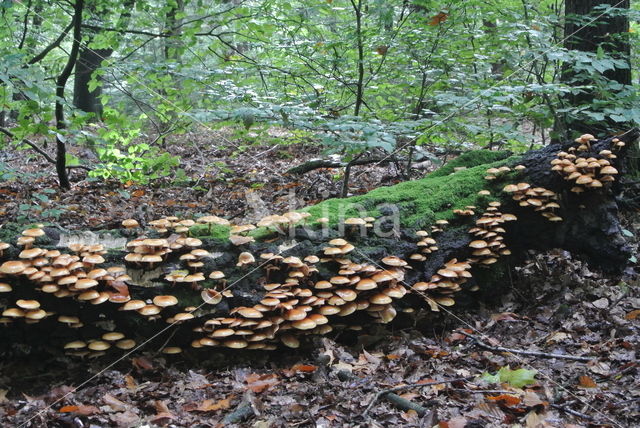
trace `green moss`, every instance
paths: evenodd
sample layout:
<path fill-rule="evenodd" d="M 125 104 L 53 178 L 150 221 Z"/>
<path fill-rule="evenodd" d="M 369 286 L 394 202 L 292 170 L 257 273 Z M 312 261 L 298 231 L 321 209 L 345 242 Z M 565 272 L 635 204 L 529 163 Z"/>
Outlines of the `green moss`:
<path fill-rule="evenodd" d="M 499 161 L 508 158 L 512 153 L 506 151 L 474 150 L 464 153 L 456 158 L 448 162 L 443 166 L 429 175 L 431 177 L 447 176 L 455 171 L 455 168 L 459 168 L 463 167 L 470 168 Z"/>
<path fill-rule="evenodd" d="M 199 238 L 209 238 L 215 240 L 225 241 L 229 238 L 230 232 L 230 226 L 212 225 L 200 225 L 198 224 L 190 227 L 189 232 L 191 236 Z"/>
<path fill-rule="evenodd" d="M 431 224 L 438 219 L 451 219 L 454 215 L 451 210 L 469 205 L 480 205 L 490 199 L 477 194 L 479 190 L 486 189 L 492 190 L 492 195 L 497 195 L 505 180 L 486 181 L 484 177 L 488 168 L 511 164 L 517 161 L 517 157 L 506 158 L 506 152 L 476 151 L 457 163 L 458 167 L 475 163 L 480 165 L 452 173 L 444 174 L 454 169 L 448 165 L 420 180 L 405 182 L 394 186 L 378 188 L 364 195 L 343 199 L 331 199 L 306 209 L 314 218 L 328 217 L 331 224 L 336 224 L 341 218 L 354 217 L 392 215 L 399 210 L 401 225 L 405 227 L 420 227 Z M 494 161 L 487 163 L 487 158 Z"/>

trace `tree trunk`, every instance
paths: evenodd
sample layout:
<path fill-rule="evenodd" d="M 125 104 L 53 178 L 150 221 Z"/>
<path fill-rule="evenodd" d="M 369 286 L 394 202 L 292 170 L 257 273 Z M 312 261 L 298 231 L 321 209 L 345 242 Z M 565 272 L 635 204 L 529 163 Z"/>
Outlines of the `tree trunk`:
<path fill-rule="evenodd" d="M 600 50 L 614 59 L 623 61 L 628 67 L 616 67 L 612 70 L 604 72 L 603 76 L 611 81 L 626 85 L 631 85 L 630 45 L 628 37 L 629 25 L 628 14 L 606 13 L 606 9 L 596 7 L 602 5 L 629 10 L 630 0 L 567 0 L 565 7 L 564 46 L 568 49 L 596 54 Z M 617 123 L 610 120 L 598 124 L 588 123 L 582 118 L 567 115 L 555 119 L 565 123 L 555 125 L 555 129 L 570 129 L 582 133 L 590 133 L 597 136 L 613 130 L 618 130 L 628 128 L 629 124 Z M 575 94 L 569 94 L 563 100 L 569 108 L 592 104 L 597 96 L 595 88 Z M 567 65 L 563 71 L 561 78 L 563 82 L 574 85 L 594 85 L 593 80 L 580 79 L 571 65 Z M 614 94 L 620 90 L 611 90 Z M 567 134 L 561 138 L 570 138 Z M 616 95 L 609 95 L 613 100 Z"/>
<path fill-rule="evenodd" d="M 483 295 L 500 293 L 505 282 L 499 274 L 523 257 L 527 249 L 561 248 L 583 256 L 594 265 L 613 272 L 624 269 L 631 252 L 622 235 L 616 200 L 621 191 L 626 150 L 640 135 L 636 129 L 614 139 L 552 145 L 515 157 L 506 152 L 478 151 L 464 154 L 423 179 L 380 188 L 361 196 L 326 201 L 305 210 L 312 216 L 287 229 L 281 222 L 252 232 L 256 242 L 230 243 L 228 226 L 194 226 L 191 231 L 211 254 L 196 256 L 197 241 L 186 241 L 179 231 L 170 232 L 165 241 L 136 241 L 142 245 L 127 247 L 135 256 L 125 256 L 122 242 L 113 241 L 104 266 L 128 264 L 129 279 L 107 278 L 92 270 L 101 264 L 88 258 L 99 249 L 74 248 L 86 264 L 72 269 L 77 279 L 83 271 L 97 277 L 97 284 L 69 286 L 37 273 L 57 277 L 41 263 L 27 274 L 6 273 L 3 282 L 13 287 L 3 295 L 7 311 L 18 299 L 37 300 L 42 310 L 79 318 L 62 324 L 53 316 L 25 325 L 19 317 L 44 315 L 36 312 L 5 312 L 2 319 L 17 328 L 0 329 L 0 343 L 9 344 L 25 340 L 34 345 L 49 341 L 59 347 L 72 340 L 81 340 L 82 349 L 71 351 L 85 356 L 87 342 L 101 337 L 104 327 L 113 321 L 116 330 L 139 341 L 158 336 L 158 346 L 168 341 L 158 333 L 174 327 L 180 330 L 169 339 L 169 346 L 189 347 L 222 346 L 235 348 L 272 349 L 279 344 L 295 347 L 310 334 L 326 334 L 333 326 L 390 322 L 396 314 L 422 308 L 438 311 L 455 303 L 478 300 Z M 601 159 L 600 167 L 580 167 L 603 187 L 592 187 L 565 179 L 570 171 L 556 172 L 551 167 L 560 160 L 570 161 L 571 155 Z M 69 239 L 50 229 L 35 244 L 68 251 Z M 365 218 L 373 227 L 346 225 L 346 218 Z M 122 305 L 127 296 L 145 307 L 137 312 Z M 135 261 L 135 257 L 156 252 L 164 261 Z M 10 247 L 0 261 L 17 260 L 18 248 Z M 203 273 L 202 280 L 185 279 L 186 271 Z M 85 296 L 86 289 L 103 293 L 89 302 Z M 2 233 L 21 233 L 7 224 Z M 224 278 L 211 278 L 210 272 L 224 272 Z M 172 298 L 158 296 L 176 296 L 178 304 L 165 306 Z M 604 170 L 605 160 L 618 170 Z M 148 230 L 146 237 L 166 233 Z M 9 264 L 3 263 L 0 269 L 9 273 Z M 158 250 L 172 244 L 171 252 Z M 120 231 L 123 236 L 133 238 L 134 234 Z M 54 294 L 46 293 L 43 280 Z M 316 220 L 326 216 L 328 223 Z M 93 349 L 105 346 L 98 342 Z"/>
<path fill-rule="evenodd" d="M 84 8 L 84 0 L 76 0 L 74 7 L 74 15 L 73 38 L 71 50 L 68 58 L 67 63 L 56 80 L 56 100 L 55 104 L 56 134 L 56 169 L 59 181 L 59 184 L 62 189 L 70 189 L 70 184 L 66 167 L 66 145 L 65 138 L 61 133 L 66 127 L 64 115 L 64 108 L 63 101 L 65 97 L 65 87 L 68 80 L 75 65 L 81 41 L 82 35 L 81 29 L 82 25 L 82 16 Z"/>
<path fill-rule="evenodd" d="M 76 65 L 74 81 L 74 90 L 73 103 L 75 107 L 85 112 L 94 113 L 99 120 L 102 117 L 103 107 L 100 97 L 102 93 L 102 88 L 99 84 L 93 91 L 89 89 L 89 84 L 91 80 L 93 73 L 99 69 L 103 60 L 108 59 L 114 51 L 111 49 L 92 49 L 85 46 L 80 51 Z"/>

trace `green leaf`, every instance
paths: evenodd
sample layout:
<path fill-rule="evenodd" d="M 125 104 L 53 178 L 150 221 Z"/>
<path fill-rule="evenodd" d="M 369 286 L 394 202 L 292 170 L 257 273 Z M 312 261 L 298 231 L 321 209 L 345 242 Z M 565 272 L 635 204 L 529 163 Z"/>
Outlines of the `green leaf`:
<path fill-rule="evenodd" d="M 519 369 L 515 370 L 511 370 L 509 366 L 501 368 L 494 376 L 486 372 L 481 375 L 481 379 L 486 381 L 489 383 L 506 383 L 513 387 L 520 388 L 527 385 L 536 383 L 535 376 L 538 372 L 535 370 Z"/>

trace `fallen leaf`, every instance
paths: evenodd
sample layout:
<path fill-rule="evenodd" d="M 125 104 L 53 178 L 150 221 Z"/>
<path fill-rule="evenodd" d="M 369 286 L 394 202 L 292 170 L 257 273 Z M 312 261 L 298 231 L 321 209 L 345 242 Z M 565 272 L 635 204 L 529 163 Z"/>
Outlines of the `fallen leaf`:
<path fill-rule="evenodd" d="M 534 407 L 539 405 L 543 405 L 545 404 L 535 392 L 531 390 L 527 390 L 524 395 L 523 399 L 522 400 L 523 404 L 528 407 Z"/>
<path fill-rule="evenodd" d="M 100 411 L 97 407 L 88 405 L 70 405 L 61 407 L 59 410 L 60 413 L 76 413 L 84 416 L 88 416 L 100 413 Z"/>
<path fill-rule="evenodd" d="M 625 318 L 628 320 L 635 320 L 640 314 L 640 309 L 636 309 L 626 314 Z"/>
<path fill-rule="evenodd" d="M 609 302 L 607 298 L 602 298 L 592 302 L 592 304 L 593 306 L 600 309 L 604 309 L 608 307 L 609 306 Z"/>
<path fill-rule="evenodd" d="M 227 409 L 231 408 L 231 402 L 235 397 L 235 395 L 231 395 L 225 399 L 217 400 L 209 399 L 205 399 L 195 410 L 203 412 L 208 412 Z"/>
<path fill-rule="evenodd" d="M 579 377 L 579 385 L 584 388 L 597 388 L 597 385 L 593 379 L 588 376 L 584 375 Z"/>
<path fill-rule="evenodd" d="M 505 394 L 499 394 L 501 395 L 493 396 L 488 396 L 487 399 L 492 401 L 501 402 L 508 407 L 512 407 L 520 404 L 522 400 L 518 397 L 513 395 Z"/>
<path fill-rule="evenodd" d="M 314 365 L 296 364 L 290 370 L 294 372 L 312 373 L 312 372 L 316 371 L 318 367 Z"/>
<path fill-rule="evenodd" d="M 133 192 L 130 194 L 134 197 L 140 197 L 144 195 L 145 193 L 145 191 L 141 189 Z"/>
<path fill-rule="evenodd" d="M 453 418 L 448 421 L 442 421 L 438 424 L 442 428 L 463 428 L 467 425 L 467 421 L 468 422 L 466 418 L 462 416 L 458 416 L 458 417 Z"/>
<path fill-rule="evenodd" d="M 125 381 L 127 389 L 134 391 L 136 390 L 138 385 L 134 378 L 130 375 L 125 375 Z"/>
<path fill-rule="evenodd" d="M 151 370 L 153 369 L 153 365 L 151 361 L 148 358 L 144 357 L 134 357 L 132 360 L 132 364 L 137 368 L 143 370 Z"/>
<path fill-rule="evenodd" d="M 108 393 L 104 395 L 103 400 L 105 403 L 115 411 L 124 411 L 127 409 L 127 405 L 123 402 Z"/>
<path fill-rule="evenodd" d="M 248 384 L 247 388 L 256 393 L 260 393 L 279 383 L 276 375 L 274 374 L 259 375 L 255 374 L 250 374 L 245 380 Z"/>

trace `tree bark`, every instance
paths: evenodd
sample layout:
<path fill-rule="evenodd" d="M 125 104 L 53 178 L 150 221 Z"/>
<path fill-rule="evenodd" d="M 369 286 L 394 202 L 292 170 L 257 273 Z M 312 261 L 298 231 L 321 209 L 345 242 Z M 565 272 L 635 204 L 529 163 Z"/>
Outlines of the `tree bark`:
<path fill-rule="evenodd" d="M 65 140 L 61 133 L 66 127 L 64 116 L 64 107 L 63 102 L 65 98 L 65 87 L 73 69 L 77 58 L 82 36 L 81 28 L 82 24 L 82 15 L 84 8 L 84 0 L 76 0 L 74 7 L 74 16 L 73 39 L 72 46 L 66 66 L 59 75 L 56 81 L 56 97 L 55 110 L 56 128 L 58 132 L 56 134 L 56 169 L 59 181 L 59 184 L 62 189 L 70 189 L 71 186 L 69 180 L 66 165 L 66 145 Z"/>
<path fill-rule="evenodd" d="M 606 9 L 596 9 L 597 6 L 606 5 L 620 9 L 630 9 L 630 0 L 567 0 L 565 6 L 564 45 L 566 49 L 592 53 L 596 54 L 600 50 L 614 59 L 621 60 L 629 66 L 623 68 L 619 67 L 604 72 L 603 76 L 610 81 L 619 83 L 623 85 L 631 85 L 630 43 L 628 38 L 629 24 L 628 15 L 616 13 L 606 13 Z M 568 114 L 563 117 L 556 117 L 556 121 L 563 121 L 554 125 L 556 130 L 569 129 L 582 133 L 590 133 L 597 136 L 601 136 L 613 130 L 618 130 L 628 128 L 628 124 L 614 122 L 610 120 L 594 124 Z M 567 107 L 576 107 L 592 104 L 597 97 L 596 88 L 589 90 L 584 90 L 579 93 L 566 95 L 563 100 Z M 594 79 L 587 80 L 578 78 L 574 69 L 569 63 L 564 69 L 561 77 L 561 81 L 574 85 L 593 85 Z M 565 135 L 560 138 L 568 138 L 571 136 Z M 621 91 L 613 89 L 614 94 Z M 611 99 L 615 99 L 615 95 L 611 95 Z"/>
<path fill-rule="evenodd" d="M 499 275 L 531 249 L 562 248 L 582 256 L 595 266 L 608 271 L 622 271 L 632 251 L 623 238 L 616 199 L 622 190 L 626 150 L 640 135 L 635 129 L 619 137 L 589 142 L 588 149 L 577 156 L 607 159 L 618 171 L 613 182 L 578 193 L 570 191 L 576 184 L 550 168 L 560 152 L 572 153 L 578 145 L 573 142 L 551 145 L 515 158 L 506 152 L 477 151 L 462 155 L 424 179 L 377 189 L 367 194 L 346 199 L 329 200 L 308 209 L 313 221 L 287 231 L 276 226 L 253 233 L 257 241 L 234 246 L 226 237 L 222 226 L 192 228 L 191 233 L 202 238 L 202 247 L 212 254 L 201 259 L 203 267 L 187 267 L 185 256 L 191 248 L 177 248 L 163 256 L 163 263 L 147 264 L 124 260 L 125 252 L 117 247 L 108 252 L 106 266 L 128 264 L 129 280 L 103 279 L 93 288 L 110 296 L 127 294 L 135 300 L 158 303 L 157 296 L 176 296 L 178 304 L 160 309 L 156 318 L 123 309 L 123 304 L 108 301 L 100 303 L 77 300 L 82 290 L 70 289 L 73 299 L 39 291 L 42 284 L 21 274 L 6 274 L 2 280 L 13 288 L 2 294 L 8 308 L 20 299 L 37 299 L 43 310 L 78 317 L 84 325 L 69 329 L 52 317 L 26 325 L 5 315 L 3 321 L 15 324 L 16 328 L 0 329 L 0 343 L 9 344 L 26 340 L 33 345 L 49 341 L 59 347 L 67 341 L 99 339 L 106 321 L 113 322 L 117 331 L 137 340 L 157 337 L 159 346 L 168 340 L 158 333 L 175 327 L 180 331 L 170 337 L 169 346 L 212 346 L 272 348 L 281 343 L 294 347 L 310 333 L 326 334 L 328 326 L 388 322 L 398 313 L 414 308 L 441 310 L 448 306 L 500 293 L 505 282 Z M 530 193 L 516 200 L 506 186 L 526 183 L 536 195 L 552 191 L 550 200 L 560 206 L 549 210 L 562 221 L 551 221 L 537 210 Z M 346 225 L 337 218 L 354 216 L 361 207 L 363 216 L 377 215 L 373 228 Z M 165 278 L 167 274 L 180 270 L 201 271 L 206 279 L 192 284 Z M 52 229 L 35 244 L 53 249 L 59 237 Z M 203 304 L 202 292 L 210 289 L 222 300 L 215 304 Z M 0 258 L 0 262 L 18 259 L 19 248 L 11 247 Z M 476 253 L 479 241 L 485 241 L 496 257 Z M 434 241 L 426 253 L 419 230 L 427 231 Z M 307 330 L 297 321 L 301 315 L 311 319 L 317 326 Z M 295 258 L 265 260 L 261 255 L 268 253 Z M 209 272 L 224 271 L 224 279 L 209 279 Z M 329 257 L 327 248 L 339 248 L 342 253 Z M 328 216 L 331 228 L 314 220 Z M 168 236 L 168 242 L 178 243 L 179 232 Z M 435 219 L 449 218 L 448 226 L 440 226 Z M 509 172 L 490 172 L 498 167 L 511 167 Z M 340 238 L 350 242 L 352 249 L 334 240 Z M 248 253 L 254 256 L 254 261 L 240 262 Z M 451 210 L 474 210 L 472 216 Z M 491 196 L 479 194 L 479 190 L 490 190 Z M 411 257 L 415 254 L 423 255 L 423 261 Z M 92 265 L 80 269 L 88 271 L 98 266 Z M 615 152 L 615 159 L 602 150 Z M 146 231 L 147 237 L 158 234 L 153 231 Z M 131 239 L 135 235 L 119 232 Z M 330 313 L 336 307 L 341 313 Z"/>

